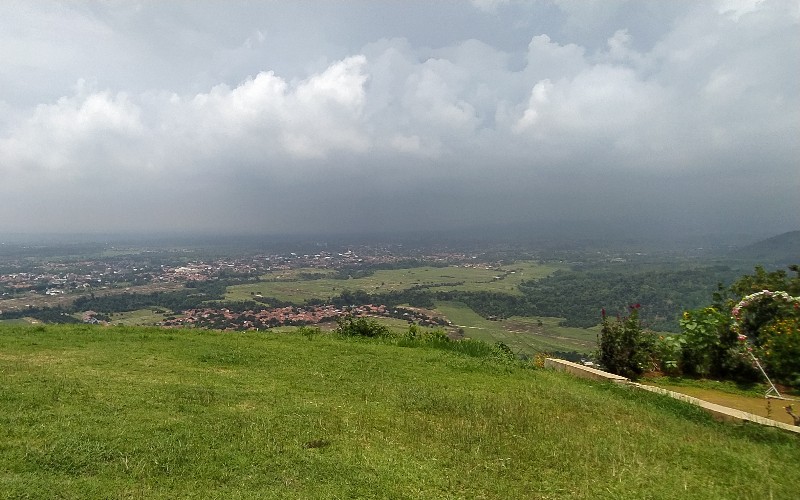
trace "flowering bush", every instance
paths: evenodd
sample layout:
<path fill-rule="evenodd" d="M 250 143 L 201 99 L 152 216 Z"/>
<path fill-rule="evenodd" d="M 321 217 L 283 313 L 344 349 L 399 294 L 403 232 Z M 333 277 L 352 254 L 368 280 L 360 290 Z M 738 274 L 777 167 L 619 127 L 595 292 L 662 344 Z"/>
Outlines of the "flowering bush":
<path fill-rule="evenodd" d="M 765 290 L 745 296 L 732 310 L 732 331 L 737 337 L 743 350 L 753 350 L 754 354 L 759 357 L 766 371 L 780 381 L 794 385 L 800 385 L 800 297 L 794 297 L 783 291 L 774 291 Z"/>
<path fill-rule="evenodd" d="M 754 363 L 751 354 L 760 358 L 762 367 L 778 380 L 800 386 L 800 297 L 791 296 L 800 294 L 800 265 L 793 265 L 788 268 L 798 275 L 790 278 L 783 270 L 768 272 L 758 265 L 754 274 L 743 276 L 726 290 L 720 285 L 718 292 L 714 294 L 714 306 L 684 312 L 680 325 L 683 334 L 659 341 L 654 352 L 664 372 L 675 370 L 676 352 L 679 348 L 678 370 L 689 375 L 711 376 L 741 380 L 758 380 L 761 376 Z"/>
<path fill-rule="evenodd" d="M 682 360 L 682 369 L 687 373 L 704 376 L 710 376 L 736 379 L 741 380 L 753 380 L 758 378 L 758 374 L 751 365 L 750 359 L 743 359 L 740 355 L 740 344 L 736 333 L 730 328 L 731 320 L 727 314 L 713 306 L 689 312 L 680 323 L 686 340 Z"/>
<path fill-rule="evenodd" d="M 762 357 L 767 370 L 778 380 L 796 386 L 800 386 L 800 321 L 796 319 L 784 319 L 773 322 L 764 329 L 762 334 L 766 340 L 762 346 Z"/>
<path fill-rule="evenodd" d="M 755 335 L 754 343 L 760 345 L 758 337 L 760 326 L 770 322 L 778 315 L 784 315 L 797 316 L 800 312 L 800 297 L 793 297 L 784 291 L 777 291 L 763 290 L 746 296 L 737 304 L 733 308 L 731 312 L 733 321 L 732 330 L 739 336 Z"/>

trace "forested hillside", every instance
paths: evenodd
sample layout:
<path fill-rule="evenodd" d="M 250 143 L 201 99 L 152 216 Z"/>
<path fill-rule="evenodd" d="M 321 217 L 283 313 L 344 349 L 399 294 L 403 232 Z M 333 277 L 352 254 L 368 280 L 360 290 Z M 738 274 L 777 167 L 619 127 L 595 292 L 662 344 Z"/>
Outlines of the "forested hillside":
<path fill-rule="evenodd" d="M 741 259 L 747 259 L 764 264 L 773 264 L 779 266 L 794 264 L 800 261 L 800 230 L 784 233 L 752 244 L 738 250 L 733 253 L 734 256 Z"/>
<path fill-rule="evenodd" d="M 564 318 L 564 326 L 590 327 L 600 323 L 600 312 L 604 307 L 609 314 L 624 312 L 630 304 L 641 304 L 642 320 L 650 328 L 663 331 L 678 331 L 678 321 L 682 311 L 698 307 L 708 302 L 720 284 L 726 286 L 736 279 L 742 272 L 723 266 L 715 266 L 684 270 L 636 270 L 604 268 L 588 271 L 562 270 L 542 279 L 525 281 L 519 285 L 520 294 L 485 291 L 438 291 L 428 288 L 417 288 L 381 294 L 370 294 L 364 291 L 345 291 L 333 300 L 337 303 L 350 304 L 378 302 L 392 305 L 406 303 L 421 307 L 432 307 L 435 300 L 463 302 L 484 317 L 541 316 Z"/>
<path fill-rule="evenodd" d="M 726 267 L 710 267 L 697 269 L 672 271 L 662 270 L 631 272 L 608 270 L 561 272 L 540 280 L 525 282 L 520 287 L 526 299 L 529 315 L 553 316 L 565 318 L 565 325 L 585 327 L 596 325 L 599 321 L 601 308 L 605 308 L 609 314 L 624 313 L 631 304 L 640 304 L 642 321 L 654 330 L 677 331 L 681 311 L 694 308 L 708 302 L 720 284 L 727 285 L 742 273 Z"/>

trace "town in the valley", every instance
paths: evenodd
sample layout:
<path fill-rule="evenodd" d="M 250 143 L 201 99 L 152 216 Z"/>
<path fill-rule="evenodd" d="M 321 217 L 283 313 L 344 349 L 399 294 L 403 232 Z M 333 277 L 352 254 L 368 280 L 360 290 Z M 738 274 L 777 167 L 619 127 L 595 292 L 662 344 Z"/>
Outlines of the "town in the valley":
<path fill-rule="evenodd" d="M 415 262 L 442 266 L 455 265 L 490 269 L 498 264 L 481 261 L 475 255 L 449 250 L 430 251 L 406 250 L 401 246 L 371 246 L 343 248 L 339 251 L 319 250 L 314 253 L 289 252 L 248 254 L 237 257 L 200 257 L 197 250 L 184 248 L 156 249 L 103 247 L 95 257 L 62 255 L 31 258 L 32 248 L 4 246 L 0 259 L 0 319 L 26 318 L 33 322 L 45 312 L 54 311 L 60 316 L 55 319 L 97 324 L 114 324 L 113 312 L 80 308 L 86 299 L 107 299 L 172 293 L 215 283 L 225 286 L 240 283 L 252 283 L 265 280 L 284 281 L 313 278 L 324 272 L 335 272 L 347 278 L 366 269 L 389 268 Z M 429 311 L 412 307 L 388 307 L 384 304 L 287 304 L 251 291 L 250 300 L 236 303 L 207 304 L 199 302 L 193 307 L 167 311 L 156 306 L 152 311 L 164 315 L 155 325 L 169 327 L 202 327 L 226 330 L 258 330 L 281 326 L 331 324 L 344 315 L 395 318 L 426 326 L 447 325 L 448 320 Z M 51 321 L 54 314 L 43 314 Z M 70 253 L 67 247 L 61 253 Z"/>

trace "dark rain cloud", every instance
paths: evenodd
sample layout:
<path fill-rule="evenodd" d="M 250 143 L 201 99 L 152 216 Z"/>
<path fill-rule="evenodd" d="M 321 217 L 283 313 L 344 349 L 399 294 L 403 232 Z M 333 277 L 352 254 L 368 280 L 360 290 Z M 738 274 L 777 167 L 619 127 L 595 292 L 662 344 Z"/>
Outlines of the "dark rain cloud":
<path fill-rule="evenodd" d="M 585 221 L 677 230 L 778 232 L 798 225 L 800 102 L 797 87 L 800 11 L 795 3 L 776 1 L 704 2 L 481 1 L 472 2 L 270 3 L 6 3 L 1 6 L 0 69 L 0 231 L 171 230 L 286 232 L 430 229 L 502 223 Z"/>

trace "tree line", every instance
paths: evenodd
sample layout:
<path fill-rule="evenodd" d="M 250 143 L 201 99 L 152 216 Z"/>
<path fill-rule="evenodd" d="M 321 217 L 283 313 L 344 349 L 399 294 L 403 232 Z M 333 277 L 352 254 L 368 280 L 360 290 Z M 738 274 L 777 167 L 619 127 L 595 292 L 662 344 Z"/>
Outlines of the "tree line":
<path fill-rule="evenodd" d="M 716 292 L 725 287 L 721 284 L 733 281 L 740 273 L 723 265 L 705 268 L 675 271 L 661 270 L 647 270 L 623 273 L 618 270 L 559 271 L 548 277 L 521 283 L 519 295 L 490 291 L 435 290 L 435 287 L 413 287 L 408 289 L 371 294 L 363 290 L 346 290 L 330 300 L 334 305 L 358 305 L 372 303 L 381 303 L 391 307 L 402 304 L 428 308 L 434 307 L 436 301 L 458 301 L 464 303 L 483 317 L 506 318 L 512 316 L 543 316 L 564 318 L 562 326 L 587 327 L 596 325 L 601 321 L 600 312 L 604 307 L 611 315 L 624 314 L 629 304 L 641 304 L 641 319 L 649 328 L 660 331 L 677 332 L 682 312 L 702 305 Z"/>
<path fill-rule="evenodd" d="M 614 320 L 603 314 L 598 356 L 600 363 L 608 370 L 621 375 L 635 378 L 647 371 L 656 370 L 672 375 L 681 375 L 750 381 L 760 380 L 762 367 L 775 381 L 800 388 L 800 266 L 793 265 L 788 268 L 796 274 L 792 277 L 782 270 L 769 272 L 758 266 L 753 274 L 742 276 L 730 286 L 714 293 L 710 304 L 683 312 L 679 322 L 681 334 L 657 336 L 643 328 L 640 321 L 638 304 L 631 305 L 629 314 Z"/>

